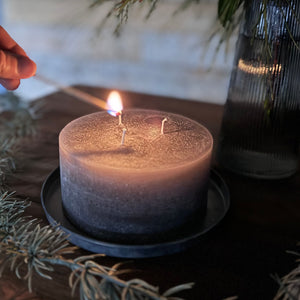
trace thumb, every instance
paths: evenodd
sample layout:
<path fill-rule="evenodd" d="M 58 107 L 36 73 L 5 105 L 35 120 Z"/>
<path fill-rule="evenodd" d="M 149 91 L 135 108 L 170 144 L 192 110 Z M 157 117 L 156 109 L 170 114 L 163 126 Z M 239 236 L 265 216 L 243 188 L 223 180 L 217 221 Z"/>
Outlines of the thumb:
<path fill-rule="evenodd" d="M 17 89 L 20 84 L 20 80 L 18 79 L 0 79 L 0 84 L 8 90 L 13 90 Z"/>
<path fill-rule="evenodd" d="M 28 78 L 32 76 L 36 73 L 36 64 L 30 59 L 26 56 L 20 55 L 4 50 L 0 50 L 0 78 L 11 79 L 17 79 Z"/>

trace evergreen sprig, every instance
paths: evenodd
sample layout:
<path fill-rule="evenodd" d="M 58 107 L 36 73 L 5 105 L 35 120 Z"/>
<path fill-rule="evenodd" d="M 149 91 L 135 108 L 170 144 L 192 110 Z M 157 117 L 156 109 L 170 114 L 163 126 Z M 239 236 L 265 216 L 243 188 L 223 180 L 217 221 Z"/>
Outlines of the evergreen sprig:
<path fill-rule="evenodd" d="M 36 104 L 37 105 L 31 105 L 23 101 L 17 96 L 13 92 L 8 92 L 5 94 L 0 96 L 0 112 L 4 116 L 0 120 L 0 137 L 1 141 L 12 141 L 14 145 L 17 145 L 17 139 L 26 136 L 34 135 L 36 132 L 35 120 L 39 117 L 39 112 L 40 106 Z"/>
<path fill-rule="evenodd" d="M 154 11 L 159 0 L 120 0 L 118 1 L 114 1 L 111 8 L 108 12 L 106 18 L 107 19 L 114 15 L 116 16 L 118 21 L 114 33 L 119 36 L 120 30 L 121 28 L 124 23 L 126 23 L 129 17 L 129 12 L 132 7 L 134 4 L 148 2 L 150 5 L 148 12 L 146 16 L 146 19 L 150 17 L 153 11 Z M 107 2 L 112 2 L 109 0 L 92 0 L 92 4 L 91 2 L 90 7 L 91 8 L 102 5 Z M 100 24 L 99 29 L 101 29 L 105 23 L 106 20 L 103 20 Z"/>
<path fill-rule="evenodd" d="M 34 273 L 46 279 L 52 279 L 50 273 L 55 271 L 54 265 L 61 265 L 70 269 L 69 282 L 73 296 L 78 286 L 81 300 L 91 300 L 108 299 L 115 300 L 119 299 L 126 300 L 144 299 L 145 300 L 169 300 L 174 299 L 174 294 L 192 287 L 192 283 L 183 284 L 172 288 L 161 294 L 158 287 L 153 286 L 140 279 L 132 279 L 126 282 L 118 277 L 129 271 L 125 269 L 119 269 L 123 264 L 117 264 L 111 267 L 104 266 L 94 261 L 103 254 L 97 254 L 86 256 L 81 256 L 74 259 L 67 258 L 66 255 L 73 254 L 77 247 L 71 246 L 66 235 L 59 227 L 43 226 L 35 219 L 29 219 L 23 216 L 24 210 L 29 204 L 25 201 L 21 201 L 14 197 L 13 194 L 4 193 L 0 198 L 0 253 L 5 256 L 1 262 L 0 276 L 7 267 L 14 272 L 18 278 L 27 280 L 29 291 L 32 291 L 32 280 Z"/>
<path fill-rule="evenodd" d="M 251 0 L 218 0 L 217 19 L 218 23 L 220 24 L 222 29 L 217 26 L 217 32 L 221 32 L 220 44 L 228 40 L 240 24 L 243 15 L 245 4 L 251 4 Z M 112 2 L 112 6 L 107 15 L 107 19 L 113 15 L 117 17 L 118 21 L 117 25 L 115 29 L 115 33 L 119 34 L 120 29 L 123 24 L 128 21 L 130 9 L 137 4 L 149 3 L 149 10 L 145 18 L 149 18 L 152 13 L 158 6 L 159 0 L 117 0 L 113 1 L 109 0 L 89 0 L 93 2 L 90 5 L 91 8 L 102 5 L 107 2 Z M 263 18 L 265 26 L 264 30 L 266 45 L 266 52 L 270 57 L 272 56 L 268 37 L 268 24 L 266 8 L 270 3 L 274 2 L 274 0 L 263 0 L 263 4 L 260 13 L 259 20 Z M 199 4 L 202 0 L 183 0 L 183 1 L 176 10 L 174 14 L 186 9 L 193 4 Z M 300 24 L 300 17 L 296 15 L 293 3 L 293 0 L 283 0 L 283 4 L 288 6 L 297 22 Z M 288 17 L 284 15 L 284 11 L 279 7 L 284 17 L 285 22 L 285 26 L 292 40 L 297 48 L 300 49 L 292 34 L 288 25 Z M 103 20 L 100 27 L 102 27 L 106 20 Z M 255 36 L 256 28 L 253 28 Z"/>
<path fill-rule="evenodd" d="M 300 252 L 288 252 L 295 255 L 299 258 L 295 261 L 298 263 L 298 266 L 282 278 L 280 278 L 276 275 L 272 277 L 277 281 L 279 285 L 279 289 L 275 297 L 274 296 L 274 300 L 296 300 L 300 299 Z M 300 243 L 299 246 L 300 248 Z"/>
<path fill-rule="evenodd" d="M 6 181 L 9 176 L 12 176 L 16 168 L 16 161 L 20 155 L 19 143 L 23 137 L 33 135 L 36 133 L 36 121 L 40 107 L 37 105 L 30 105 L 25 103 L 18 97 L 10 92 L 0 95 L 0 116 L 1 114 L 0 123 L 0 192 L 3 192 L 7 190 Z"/>
<path fill-rule="evenodd" d="M 3 192 L 0 197 L 0 241 L 5 242 L 11 232 L 19 223 L 23 221 L 22 215 L 26 208 L 30 205 L 26 201 L 19 199 L 15 197 L 15 193 Z"/>

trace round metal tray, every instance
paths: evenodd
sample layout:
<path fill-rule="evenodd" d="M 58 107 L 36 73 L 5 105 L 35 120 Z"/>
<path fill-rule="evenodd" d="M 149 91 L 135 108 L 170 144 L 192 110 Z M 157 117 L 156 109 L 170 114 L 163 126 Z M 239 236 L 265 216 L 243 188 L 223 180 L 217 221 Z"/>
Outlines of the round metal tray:
<path fill-rule="evenodd" d="M 191 226 L 180 231 L 177 236 L 169 240 L 151 244 L 135 244 L 133 245 L 100 240 L 90 236 L 84 232 L 78 229 L 68 220 L 64 214 L 62 205 L 60 181 L 60 172 L 58 167 L 48 176 L 43 185 L 41 193 L 41 202 L 47 218 L 51 225 L 55 225 L 59 224 L 60 228 L 69 236 L 69 241 L 74 244 L 82 248 L 93 252 L 102 253 L 111 256 L 129 258 L 133 258 L 152 257 L 166 255 L 176 253 L 182 251 L 198 242 L 202 236 L 217 225 L 223 218 L 229 209 L 230 201 L 229 192 L 225 183 L 219 174 L 213 170 L 211 171 L 209 185 L 208 196 L 207 211 L 205 216 L 199 216 L 199 220 Z"/>

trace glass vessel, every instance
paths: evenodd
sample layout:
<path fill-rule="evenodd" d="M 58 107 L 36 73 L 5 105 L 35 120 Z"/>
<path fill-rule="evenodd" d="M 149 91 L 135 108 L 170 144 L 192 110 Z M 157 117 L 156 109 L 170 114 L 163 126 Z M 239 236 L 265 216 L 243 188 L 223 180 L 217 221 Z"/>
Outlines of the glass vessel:
<path fill-rule="evenodd" d="M 218 160 L 220 165 L 237 173 L 252 177 L 273 179 L 288 177 L 297 171 L 299 152 L 300 113 L 300 16 L 300 1 L 272 1 L 248 0 L 245 4 L 245 14 L 244 21 L 241 26 L 237 44 L 234 65 L 231 75 L 230 83 L 219 140 L 218 151 Z"/>

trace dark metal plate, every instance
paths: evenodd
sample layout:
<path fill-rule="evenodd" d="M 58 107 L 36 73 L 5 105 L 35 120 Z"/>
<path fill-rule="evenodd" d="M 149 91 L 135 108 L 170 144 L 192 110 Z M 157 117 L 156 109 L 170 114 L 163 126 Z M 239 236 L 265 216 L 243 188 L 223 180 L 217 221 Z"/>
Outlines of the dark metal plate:
<path fill-rule="evenodd" d="M 201 236 L 217 225 L 223 218 L 229 209 L 230 201 L 229 192 L 225 183 L 218 173 L 213 170 L 211 172 L 209 185 L 207 211 L 204 217 L 199 218 L 199 224 L 180 233 L 180 235 L 172 240 L 153 244 L 140 244 L 134 245 L 103 241 L 97 239 L 89 236 L 85 233 L 77 229 L 64 215 L 62 205 L 59 167 L 51 173 L 45 181 L 42 188 L 41 197 L 42 205 L 49 223 L 55 225 L 59 224 L 61 229 L 69 235 L 70 242 L 82 248 L 92 252 L 101 253 L 111 256 L 129 258 L 133 258 L 152 257 L 166 255 L 176 253 L 182 251 L 198 242 Z"/>

